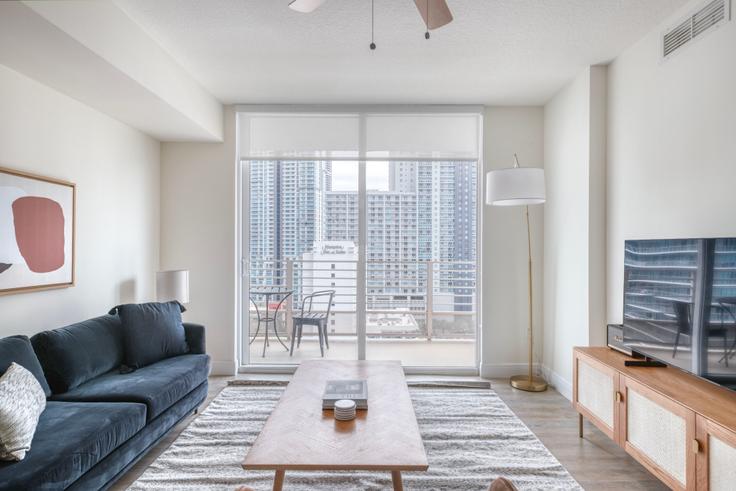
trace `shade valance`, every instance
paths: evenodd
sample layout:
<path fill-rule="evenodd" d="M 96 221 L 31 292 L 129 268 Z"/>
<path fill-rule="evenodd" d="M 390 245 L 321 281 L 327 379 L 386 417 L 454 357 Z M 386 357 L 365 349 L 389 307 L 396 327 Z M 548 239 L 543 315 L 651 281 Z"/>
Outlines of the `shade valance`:
<path fill-rule="evenodd" d="M 374 159 L 399 160 L 419 158 L 475 160 L 479 158 L 481 127 L 481 116 L 479 112 L 434 113 L 430 112 L 360 112 L 320 113 L 305 112 L 239 113 L 239 146 L 241 159 L 273 158 Z"/>

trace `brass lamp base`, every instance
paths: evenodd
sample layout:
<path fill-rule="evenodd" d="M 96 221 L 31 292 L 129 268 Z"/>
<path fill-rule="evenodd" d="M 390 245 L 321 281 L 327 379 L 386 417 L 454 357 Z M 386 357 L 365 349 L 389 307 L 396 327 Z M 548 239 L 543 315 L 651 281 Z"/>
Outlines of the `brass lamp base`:
<path fill-rule="evenodd" d="M 532 392 L 541 392 L 547 390 L 547 384 L 545 380 L 539 377 L 533 377 L 530 379 L 529 375 L 518 375 L 510 378 L 510 385 L 517 389 Z"/>

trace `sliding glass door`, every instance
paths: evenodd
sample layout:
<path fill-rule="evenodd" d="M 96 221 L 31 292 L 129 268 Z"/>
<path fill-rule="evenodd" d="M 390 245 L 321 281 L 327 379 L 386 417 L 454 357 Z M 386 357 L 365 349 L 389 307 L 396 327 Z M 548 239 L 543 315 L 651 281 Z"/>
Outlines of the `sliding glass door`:
<path fill-rule="evenodd" d="M 478 312 L 477 306 L 479 165 L 476 158 L 410 157 L 359 150 L 369 139 L 358 136 L 358 152 L 353 156 L 344 151 L 319 152 L 325 156 L 261 157 L 241 158 L 240 169 L 242 248 L 241 329 L 243 364 L 251 367 L 288 368 L 308 358 L 399 360 L 406 366 L 442 369 L 475 367 L 477 362 Z M 358 129 L 364 133 L 368 126 L 365 117 L 358 117 Z M 247 138 L 254 139 L 253 124 L 251 120 Z M 303 140 L 292 138 L 295 148 Z"/>
<path fill-rule="evenodd" d="M 367 232 L 366 261 L 366 305 L 367 359 L 400 359 L 405 365 L 449 367 L 472 366 L 475 360 L 477 318 L 476 314 L 477 162 L 431 161 L 392 161 L 383 163 L 373 162 L 367 164 L 367 208 L 364 222 Z"/>
<path fill-rule="evenodd" d="M 338 218 L 334 211 L 345 203 L 335 201 L 334 197 L 357 194 L 358 162 L 338 162 L 306 160 L 250 161 L 242 163 L 243 189 L 248 191 L 247 223 L 244 236 L 248 250 L 244 280 L 248 305 L 243 305 L 244 313 L 243 335 L 250 364 L 286 365 L 296 363 L 304 359 L 320 357 L 325 350 L 331 359 L 357 359 L 356 278 L 358 255 L 355 237 L 357 233 L 357 216 Z M 304 325 L 292 348 L 295 314 L 297 318 L 312 316 L 312 323 Z M 320 350 L 319 335 L 315 324 L 322 316 L 325 320 L 327 336 Z"/>

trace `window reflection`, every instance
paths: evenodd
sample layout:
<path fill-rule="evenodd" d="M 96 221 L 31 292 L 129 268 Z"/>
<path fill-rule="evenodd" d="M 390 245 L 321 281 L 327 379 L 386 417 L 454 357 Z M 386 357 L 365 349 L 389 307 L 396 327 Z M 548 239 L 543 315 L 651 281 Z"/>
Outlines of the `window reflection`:
<path fill-rule="evenodd" d="M 726 385 L 736 385 L 736 238 L 722 239 L 683 239 L 627 241 L 625 248 L 624 327 L 626 342 L 636 351 Z"/>

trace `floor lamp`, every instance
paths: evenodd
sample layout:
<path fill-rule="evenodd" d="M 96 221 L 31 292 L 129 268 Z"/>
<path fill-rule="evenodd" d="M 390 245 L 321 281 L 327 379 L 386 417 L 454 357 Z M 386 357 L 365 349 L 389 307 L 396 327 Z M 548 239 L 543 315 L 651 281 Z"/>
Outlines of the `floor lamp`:
<path fill-rule="evenodd" d="M 543 204 L 546 200 L 544 170 L 540 168 L 526 168 L 520 167 L 516 153 L 514 155 L 514 167 L 490 171 L 486 175 L 486 204 L 494 206 L 525 206 L 525 213 L 527 229 L 528 263 L 528 300 L 529 318 L 528 335 L 529 349 L 528 374 L 511 377 L 510 384 L 517 389 L 534 392 L 540 392 L 547 389 L 547 384 L 543 378 L 533 376 L 533 325 L 531 236 L 529 214 L 529 206 Z"/>

